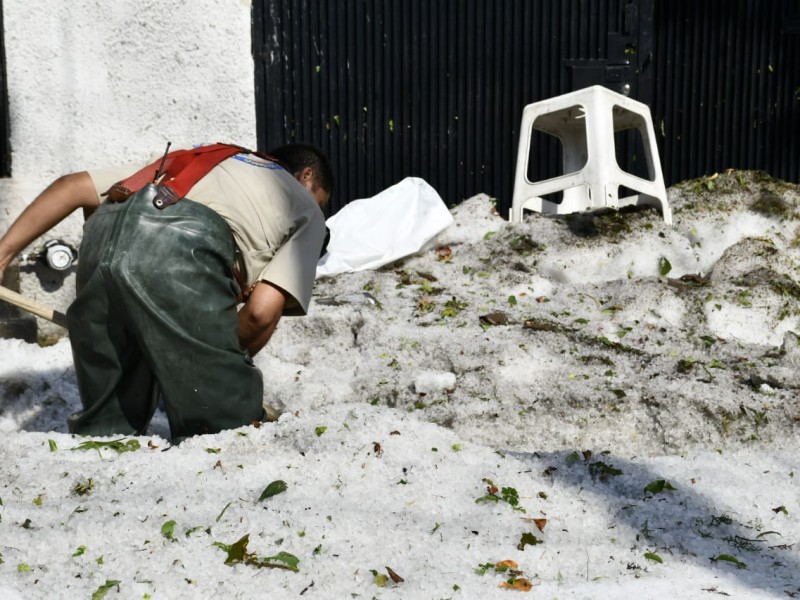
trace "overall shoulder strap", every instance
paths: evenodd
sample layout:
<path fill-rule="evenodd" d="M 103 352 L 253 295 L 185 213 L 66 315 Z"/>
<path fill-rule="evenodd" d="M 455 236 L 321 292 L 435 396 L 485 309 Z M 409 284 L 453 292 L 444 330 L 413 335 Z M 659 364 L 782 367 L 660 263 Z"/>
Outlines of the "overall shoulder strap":
<path fill-rule="evenodd" d="M 154 200 L 155 207 L 161 208 L 173 204 L 186 195 L 193 186 L 216 166 L 226 159 L 240 153 L 251 154 L 250 150 L 236 145 L 218 143 L 191 149 L 174 151 L 146 166 L 127 178 L 115 184 L 101 195 L 107 195 L 112 202 L 124 201 L 149 183 L 158 183 L 160 189 Z M 275 159 L 256 151 L 257 156 L 271 160 Z M 163 177 L 160 182 L 155 181 L 163 172 Z"/>

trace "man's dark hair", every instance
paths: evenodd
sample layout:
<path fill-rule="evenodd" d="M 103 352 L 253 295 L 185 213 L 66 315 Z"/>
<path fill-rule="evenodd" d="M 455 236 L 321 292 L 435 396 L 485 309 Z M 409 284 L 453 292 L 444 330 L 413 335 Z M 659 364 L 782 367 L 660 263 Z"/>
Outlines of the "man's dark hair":
<path fill-rule="evenodd" d="M 316 146 L 304 143 L 292 143 L 269 150 L 268 154 L 280 161 L 294 175 L 308 166 L 312 169 L 316 183 L 331 195 L 334 187 L 334 175 L 328 159 L 324 153 Z"/>

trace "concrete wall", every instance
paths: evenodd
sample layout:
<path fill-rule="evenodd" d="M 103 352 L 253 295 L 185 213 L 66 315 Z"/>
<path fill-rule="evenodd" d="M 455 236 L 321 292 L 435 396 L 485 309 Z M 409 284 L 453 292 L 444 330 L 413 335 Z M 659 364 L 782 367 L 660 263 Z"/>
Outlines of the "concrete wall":
<path fill-rule="evenodd" d="M 99 166 L 139 160 L 163 149 L 169 139 L 176 146 L 202 142 L 229 141 L 254 148 L 256 143 L 254 77 L 251 50 L 251 0 L 3 0 L 12 154 L 12 178 L 0 180 L 0 231 L 4 232 L 9 224 L 46 185 L 60 174 Z M 22 293 L 64 311 L 74 295 L 73 275 L 62 276 L 22 259 Z M 36 252 L 48 238 L 58 237 L 78 246 L 82 219 L 76 214 L 27 250 L 28 255 Z M 59 329 L 39 321 L 46 334 L 59 334 Z"/>

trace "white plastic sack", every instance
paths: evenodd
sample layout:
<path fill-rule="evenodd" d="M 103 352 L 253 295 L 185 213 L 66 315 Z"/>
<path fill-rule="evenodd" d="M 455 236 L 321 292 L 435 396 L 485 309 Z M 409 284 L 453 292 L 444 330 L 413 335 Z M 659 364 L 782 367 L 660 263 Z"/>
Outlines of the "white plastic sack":
<path fill-rule="evenodd" d="M 409 177 L 371 198 L 353 201 L 327 220 L 330 236 L 327 252 L 318 262 L 317 277 L 333 276 L 340 273 L 374 269 L 419 251 L 428 242 L 453 222 L 453 217 L 434 188 L 422 179 Z"/>

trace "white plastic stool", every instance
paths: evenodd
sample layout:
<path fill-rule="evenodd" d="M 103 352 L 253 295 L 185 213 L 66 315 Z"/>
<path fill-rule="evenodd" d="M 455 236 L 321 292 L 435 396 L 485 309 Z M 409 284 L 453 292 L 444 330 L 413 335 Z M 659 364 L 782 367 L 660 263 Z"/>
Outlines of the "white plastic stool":
<path fill-rule="evenodd" d="M 545 214 L 564 214 L 610 207 L 615 209 L 632 205 L 653 205 L 660 208 L 666 225 L 671 225 L 672 217 L 666 194 L 650 112 L 648 106 L 601 86 L 594 86 L 528 105 L 523 110 L 511 213 L 511 222 L 522 222 L 524 210 L 530 210 Z M 527 178 L 533 130 L 550 134 L 562 142 L 564 175 L 533 183 Z M 649 179 L 644 179 L 622 170 L 616 162 L 614 133 L 630 129 L 638 129 L 642 138 Z M 542 196 L 563 191 L 563 202 L 557 203 L 546 200 Z M 620 185 L 639 193 L 625 198 L 618 198 Z"/>

